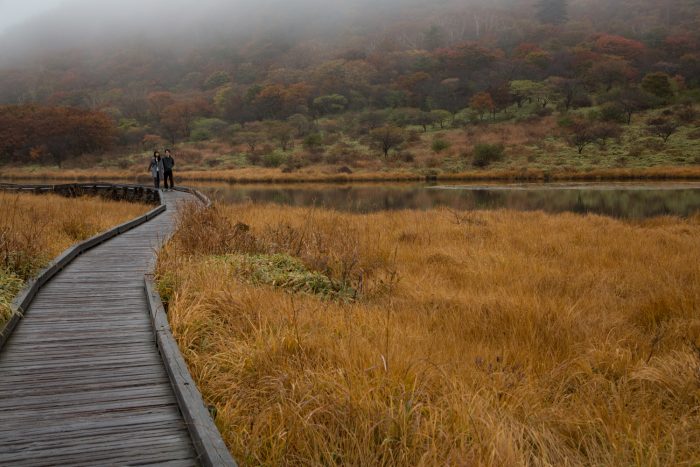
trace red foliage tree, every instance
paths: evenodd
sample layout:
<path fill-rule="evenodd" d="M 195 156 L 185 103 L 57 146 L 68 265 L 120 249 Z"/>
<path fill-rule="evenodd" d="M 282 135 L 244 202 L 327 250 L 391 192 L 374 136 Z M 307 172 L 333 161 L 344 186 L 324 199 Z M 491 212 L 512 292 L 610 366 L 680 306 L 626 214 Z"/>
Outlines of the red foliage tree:
<path fill-rule="evenodd" d="M 111 147 L 115 140 L 115 129 L 112 121 L 105 113 L 67 107 L 43 107 L 31 105 L 12 105 L 0 107 L 0 160 L 17 160 L 38 159 L 50 156 L 59 167 L 67 157 L 102 151 Z"/>
<path fill-rule="evenodd" d="M 186 138 L 190 136 L 192 122 L 199 116 L 211 114 L 211 107 L 207 101 L 201 98 L 192 99 L 176 102 L 166 107 L 163 111 L 163 115 L 161 119 L 161 124 L 165 133 L 173 145 L 179 138 Z"/>
<path fill-rule="evenodd" d="M 605 54 L 618 56 L 628 59 L 633 59 L 637 58 L 645 52 L 646 48 L 644 44 L 635 40 L 616 35 L 606 34 L 601 34 L 595 42 L 595 48 L 600 52 Z"/>
<path fill-rule="evenodd" d="M 496 107 L 493 99 L 490 93 L 486 92 L 481 92 L 474 95 L 470 100 L 470 107 L 479 114 L 481 120 L 483 120 L 483 116 L 488 112 L 494 112 Z"/>
<path fill-rule="evenodd" d="M 153 118 L 159 121 L 162 119 L 165 109 L 176 102 L 170 92 L 158 91 L 160 92 L 153 92 L 148 94 L 147 99 L 149 108 L 149 112 Z"/>

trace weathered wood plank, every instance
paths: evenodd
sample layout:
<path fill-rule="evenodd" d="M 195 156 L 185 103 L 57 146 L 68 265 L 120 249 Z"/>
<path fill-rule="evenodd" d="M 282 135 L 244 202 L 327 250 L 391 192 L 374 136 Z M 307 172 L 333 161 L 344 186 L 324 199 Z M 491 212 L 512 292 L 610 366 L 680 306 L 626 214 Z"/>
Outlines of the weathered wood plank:
<path fill-rule="evenodd" d="M 166 424 L 172 424 L 173 420 L 178 421 L 182 420 L 178 407 L 173 406 L 153 410 L 148 413 L 135 414 L 130 412 L 103 414 L 83 418 L 77 417 L 69 421 L 61 420 L 50 420 L 40 425 L 25 428 L 20 431 L 10 424 L 0 425 L 0 446 L 10 445 L 14 444 L 14 437 L 22 436 L 32 440 L 39 439 L 45 436 L 54 436 L 64 433 L 79 432 L 92 429 L 100 429 L 107 428 L 117 430 L 123 430 L 130 426 L 149 425 L 156 427 Z"/>

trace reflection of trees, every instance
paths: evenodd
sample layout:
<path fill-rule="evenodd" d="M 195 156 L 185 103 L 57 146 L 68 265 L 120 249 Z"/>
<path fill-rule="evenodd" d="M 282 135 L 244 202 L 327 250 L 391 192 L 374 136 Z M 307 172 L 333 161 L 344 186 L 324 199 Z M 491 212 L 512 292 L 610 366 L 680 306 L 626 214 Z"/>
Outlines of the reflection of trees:
<path fill-rule="evenodd" d="M 551 212 L 595 213 L 617 217 L 641 218 L 668 214 L 686 216 L 700 209 L 700 189 L 661 190 L 569 189 L 514 190 L 504 189 L 432 189 L 422 186 L 336 186 L 330 185 L 311 188 L 294 186 L 242 187 L 219 188 L 207 191 L 216 198 L 227 203 L 238 203 L 246 201 L 301 206 L 320 206 L 356 212 L 371 212 L 381 210 L 414 209 L 426 209 L 441 206 L 464 210 L 504 208 L 516 210 L 540 210 Z"/>

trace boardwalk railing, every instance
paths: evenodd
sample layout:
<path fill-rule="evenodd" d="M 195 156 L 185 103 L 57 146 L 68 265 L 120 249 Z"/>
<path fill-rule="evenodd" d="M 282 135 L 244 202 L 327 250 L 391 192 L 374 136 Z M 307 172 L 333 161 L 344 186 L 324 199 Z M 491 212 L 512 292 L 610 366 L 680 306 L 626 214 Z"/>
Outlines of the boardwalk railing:
<path fill-rule="evenodd" d="M 27 192 L 40 194 L 53 193 L 63 196 L 70 197 L 76 197 L 89 195 L 98 196 L 109 199 L 116 200 L 124 200 L 128 201 L 159 205 L 161 204 L 159 193 L 155 188 L 138 185 L 99 183 L 77 183 L 45 185 L 38 184 L 36 185 L 20 185 L 0 183 L 0 190 L 5 191 Z"/>
<path fill-rule="evenodd" d="M 235 467 L 236 463 L 230 454 L 217 429 L 189 372 L 185 362 L 173 337 L 161 299 L 156 289 L 151 275 L 146 275 L 145 280 L 145 293 L 156 343 L 192 441 L 198 455 L 198 461 L 206 467 L 213 466 Z M 127 199 L 131 201 L 151 202 L 159 205 L 144 215 L 95 236 L 68 249 L 57 258 L 34 279 L 29 281 L 11 304 L 13 315 L 0 332 L 0 351 L 29 307 L 32 301 L 43 286 L 77 257 L 86 251 L 112 238 L 151 220 L 166 210 L 159 192 L 152 188 L 133 185 L 92 184 L 42 185 L 18 185 L 0 184 L 0 191 L 30 192 L 37 193 L 55 193 L 65 196 L 99 195 L 115 199 Z M 194 196 L 207 208 L 212 203 L 205 195 L 194 189 L 179 187 L 177 191 L 189 193 Z"/>

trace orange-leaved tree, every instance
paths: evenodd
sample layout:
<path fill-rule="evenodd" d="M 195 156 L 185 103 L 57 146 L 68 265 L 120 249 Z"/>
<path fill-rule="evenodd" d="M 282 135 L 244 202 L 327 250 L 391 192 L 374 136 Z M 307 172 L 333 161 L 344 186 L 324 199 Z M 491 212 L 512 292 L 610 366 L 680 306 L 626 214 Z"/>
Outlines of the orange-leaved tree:
<path fill-rule="evenodd" d="M 12 161 L 50 158 L 60 167 L 63 161 L 68 157 L 103 151 L 110 148 L 115 143 L 115 127 L 111 118 L 102 112 L 68 107 L 46 107 L 31 105 L 9 105 L 0 107 L 0 161 Z"/>

